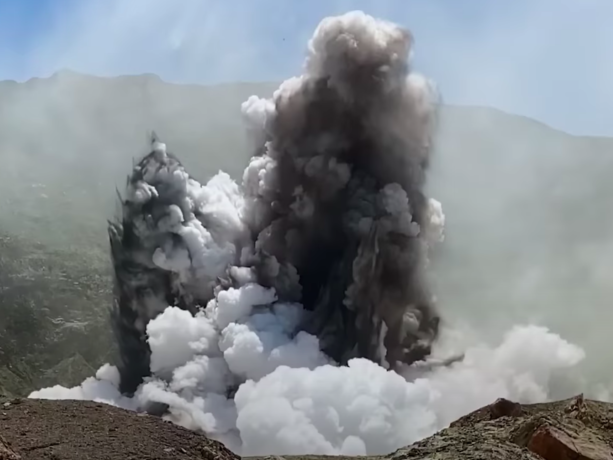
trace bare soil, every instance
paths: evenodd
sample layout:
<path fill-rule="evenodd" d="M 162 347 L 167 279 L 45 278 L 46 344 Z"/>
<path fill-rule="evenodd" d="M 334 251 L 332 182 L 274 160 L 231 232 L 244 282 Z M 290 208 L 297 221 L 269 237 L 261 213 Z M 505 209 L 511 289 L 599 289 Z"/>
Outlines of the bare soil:
<path fill-rule="evenodd" d="M 180 427 L 153 416 L 141 415 L 104 404 L 81 401 L 62 401 L 16 399 L 0 403 L 0 433 L 10 447 L 25 460 L 190 460 L 198 459 L 217 460 L 234 460 L 239 458 L 219 443 L 208 439 L 204 436 Z"/>

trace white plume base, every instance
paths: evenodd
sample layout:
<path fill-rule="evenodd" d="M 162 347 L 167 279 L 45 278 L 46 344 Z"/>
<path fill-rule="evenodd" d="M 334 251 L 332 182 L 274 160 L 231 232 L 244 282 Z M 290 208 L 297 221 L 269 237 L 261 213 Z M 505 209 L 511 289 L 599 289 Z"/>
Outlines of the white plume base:
<path fill-rule="evenodd" d="M 564 378 L 584 357 L 584 351 L 541 326 L 517 326 L 509 331 L 498 346 L 478 345 L 467 349 L 463 360 L 448 367 L 435 367 L 409 379 L 365 359 L 352 359 L 346 367 L 326 364 L 315 337 L 303 333 L 291 339 L 282 331 L 299 316 L 299 311 L 290 305 L 281 307 L 278 314 L 264 313 L 238 318 L 219 330 L 218 316 L 202 314 L 195 317 L 172 306 L 148 325 L 152 349 L 152 365 L 160 374 L 168 373 L 168 380 L 153 378 L 143 384 L 132 399 L 119 394 L 119 374 L 115 367 L 106 365 L 79 386 L 72 388 L 57 386 L 33 392 L 29 398 L 91 400 L 138 411 L 152 402 L 167 403 L 170 408 L 165 418 L 189 429 L 202 431 L 242 455 L 290 454 L 367 455 L 388 453 L 432 434 L 459 417 L 501 397 L 526 403 L 543 402 L 550 399 L 556 378 Z M 233 399 L 226 397 L 227 384 L 240 375 L 245 376 Z M 252 289 L 262 294 L 261 288 L 249 285 L 230 293 L 235 301 Z"/>

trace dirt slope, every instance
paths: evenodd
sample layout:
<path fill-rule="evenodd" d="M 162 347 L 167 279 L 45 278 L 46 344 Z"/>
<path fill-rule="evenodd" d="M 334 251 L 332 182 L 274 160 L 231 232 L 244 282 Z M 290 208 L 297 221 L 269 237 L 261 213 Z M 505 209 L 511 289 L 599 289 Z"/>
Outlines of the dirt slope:
<path fill-rule="evenodd" d="M 156 417 L 140 415 L 105 405 L 90 402 L 30 400 L 18 399 L 0 403 L 0 460 L 171 460 L 235 460 L 240 459 L 220 444 L 196 433 L 177 427 Z M 537 405 L 520 405 L 504 399 L 459 419 L 444 431 L 376 460 L 613 460 L 613 404 L 584 400 L 582 395 L 569 400 Z M 322 460 L 322 456 L 303 456 L 299 457 L 266 457 L 271 460 Z M 335 460 L 347 460 L 351 457 L 331 457 Z M 253 456 L 250 460 L 264 460 Z M 362 457 L 372 460 L 376 457 Z"/>
<path fill-rule="evenodd" d="M 197 459 L 218 460 L 233 460 L 238 458 L 222 445 L 203 436 L 152 416 L 140 415 L 103 404 L 79 401 L 57 401 L 17 399 L 0 404 L 0 433 L 13 451 L 20 455 L 22 460 L 189 460 Z M 0 460 L 4 459 L 0 449 Z"/>

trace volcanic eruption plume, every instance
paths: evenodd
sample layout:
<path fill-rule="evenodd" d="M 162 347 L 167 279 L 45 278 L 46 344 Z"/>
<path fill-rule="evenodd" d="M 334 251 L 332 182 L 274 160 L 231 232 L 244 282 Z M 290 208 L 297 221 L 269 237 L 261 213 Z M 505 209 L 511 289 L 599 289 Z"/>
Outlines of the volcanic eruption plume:
<path fill-rule="evenodd" d="M 122 216 L 108 227 L 115 275 L 115 299 L 111 314 L 120 357 L 117 367 L 106 365 L 75 389 L 57 386 L 34 392 L 29 397 L 97 400 L 134 410 L 156 411 L 173 422 L 220 440 L 240 455 L 297 454 L 383 454 L 433 433 L 459 416 L 501 397 L 534 403 L 548 397 L 552 373 L 578 364 L 584 352 L 546 329 L 533 326 L 513 328 L 498 348 L 468 347 L 465 359 L 448 367 L 428 357 L 439 333 L 440 319 L 426 283 L 427 249 L 442 239 L 444 222 L 441 204 L 423 194 L 438 97 L 428 81 L 410 72 L 411 34 L 395 25 L 355 12 L 322 20 L 309 44 L 303 75 L 285 81 L 269 100 L 251 96 L 241 107 L 253 150 L 240 184 L 221 171 L 203 185 L 191 176 L 160 140 L 154 137 L 151 152 L 135 165 L 122 198 Z"/>
<path fill-rule="evenodd" d="M 409 73 L 408 58 L 412 41 L 411 34 L 395 25 L 358 13 L 323 20 L 310 43 L 303 75 L 285 81 L 270 100 L 252 96 L 242 107 L 254 145 L 254 155 L 245 171 L 240 187 L 222 172 L 203 186 L 193 179 L 163 144 L 154 139 L 153 151 L 138 163 L 128 181 L 121 222 L 109 226 L 117 292 L 113 320 L 121 354 L 122 391 L 132 394 L 150 370 L 146 325 L 169 305 L 195 313 L 233 292 L 256 293 L 247 303 L 274 310 L 275 306 L 298 302 L 306 312 L 289 335 L 304 331 L 317 337 L 324 355 L 343 365 L 352 357 L 363 357 L 391 368 L 426 358 L 437 334 L 439 319 L 425 283 L 424 268 L 428 235 L 435 235 L 442 218 L 438 204 L 425 198 L 423 190 L 430 152 L 435 95 L 427 80 Z"/>

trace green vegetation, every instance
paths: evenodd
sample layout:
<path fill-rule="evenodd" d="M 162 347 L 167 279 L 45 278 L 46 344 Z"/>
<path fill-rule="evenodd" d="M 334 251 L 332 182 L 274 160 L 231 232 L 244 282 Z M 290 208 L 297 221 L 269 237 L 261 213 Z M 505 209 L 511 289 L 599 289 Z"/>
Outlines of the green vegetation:
<path fill-rule="evenodd" d="M 111 281 L 107 266 L 100 260 L 75 252 L 53 250 L 41 244 L 15 237 L 5 236 L 0 238 L 0 387 L 0 394 L 8 396 L 19 396 L 41 387 L 59 383 L 71 386 L 79 383 L 99 366 L 111 358 L 112 352 L 111 332 L 107 326 L 107 311 L 111 297 Z"/>

